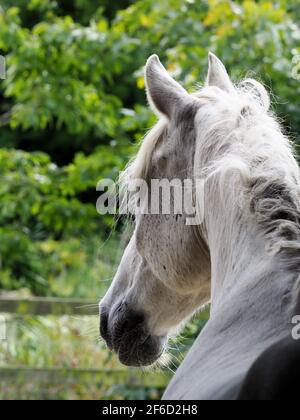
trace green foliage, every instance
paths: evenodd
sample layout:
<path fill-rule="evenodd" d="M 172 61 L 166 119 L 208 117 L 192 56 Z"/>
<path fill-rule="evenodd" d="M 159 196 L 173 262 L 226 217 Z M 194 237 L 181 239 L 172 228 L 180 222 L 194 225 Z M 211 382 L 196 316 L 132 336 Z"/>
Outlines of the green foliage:
<path fill-rule="evenodd" d="M 5 97 L 13 99 L 11 124 L 12 128 L 43 130 L 50 126 L 71 133 L 89 133 L 102 141 L 117 137 L 119 142 L 129 138 L 120 121 L 122 107 L 132 107 L 137 103 L 144 103 L 144 96 L 137 87 L 143 88 L 141 69 L 148 55 L 155 50 L 167 63 L 169 69 L 187 86 L 191 87 L 204 78 L 208 48 L 220 54 L 237 79 L 249 71 L 254 72 L 268 84 L 272 81 L 272 90 L 287 104 L 279 109 L 288 113 L 295 128 L 299 128 L 298 114 L 295 110 L 298 103 L 299 83 L 291 78 L 292 58 L 299 53 L 298 46 L 300 35 L 295 15 L 297 10 L 293 2 L 280 1 L 272 2 L 266 0 L 255 2 L 250 0 L 231 2 L 224 0 L 211 0 L 204 2 L 169 0 L 157 4 L 151 0 L 139 1 L 119 13 L 110 26 L 105 14 L 105 7 L 100 13 L 95 3 L 89 24 L 84 26 L 70 16 L 62 16 L 51 3 L 38 0 L 6 9 L 0 16 L 0 47 L 8 56 L 8 73 L 4 88 Z M 46 6 L 54 11 L 41 15 L 41 20 L 31 28 L 25 27 L 20 16 L 24 10 L 35 8 L 42 11 Z M 91 10 L 93 4 L 77 1 L 75 9 Z"/>
<path fill-rule="evenodd" d="M 98 235 L 103 238 L 113 223 L 113 219 L 97 217 L 95 206 L 96 198 L 95 186 L 100 178 L 116 178 L 135 149 L 135 142 L 155 121 L 145 104 L 143 69 L 147 57 L 154 52 L 159 54 L 170 72 L 189 89 L 194 89 L 197 83 L 204 80 L 207 67 L 207 51 L 212 50 L 221 56 L 236 81 L 250 72 L 270 86 L 278 99 L 277 110 L 294 132 L 300 132 L 299 102 L 300 82 L 291 77 L 293 57 L 300 53 L 299 46 L 300 34 L 297 2 L 280 0 L 274 2 L 249 0 L 230 2 L 226 0 L 208 0 L 204 2 L 171 0 L 158 3 L 151 0 L 117 3 L 109 2 L 36 0 L 15 2 L 5 0 L 0 9 L 0 48 L 7 59 L 7 77 L 0 85 L 2 121 L 0 143 L 4 148 L 0 152 L 0 175 L 3 180 L 0 189 L 1 273 L 0 284 L 4 287 L 29 286 L 34 293 L 49 293 L 49 279 L 58 274 L 55 270 L 50 270 L 44 260 L 43 246 L 49 242 L 68 244 Z"/>
<path fill-rule="evenodd" d="M 29 153 L 20 151 L 0 149 L 0 174 L 1 178 L 0 195 L 1 204 L 0 215 L 0 227 L 1 241 L 0 245 L 1 267 L 3 274 L 0 278 L 0 286 L 7 288 L 31 287 L 32 292 L 46 294 L 57 293 L 51 286 L 51 278 L 61 278 L 61 274 L 68 267 L 68 276 L 74 275 L 74 271 L 83 274 L 82 270 L 87 264 L 85 251 L 81 250 L 84 240 L 78 241 L 83 236 L 90 244 L 88 253 L 96 258 L 97 242 L 91 236 L 105 227 L 95 211 L 94 206 L 90 203 L 83 203 L 76 198 L 76 193 L 83 191 L 90 186 L 89 182 L 96 182 L 96 174 L 92 172 L 93 164 L 89 162 L 88 169 L 85 170 L 86 163 L 84 157 L 76 156 L 82 168 L 79 176 L 72 165 L 63 168 L 59 168 L 49 160 L 48 156 L 42 153 Z M 66 262 L 61 256 L 70 254 L 70 261 Z M 94 171 L 99 170 L 99 163 Z M 90 248 L 94 245 L 94 251 Z"/>

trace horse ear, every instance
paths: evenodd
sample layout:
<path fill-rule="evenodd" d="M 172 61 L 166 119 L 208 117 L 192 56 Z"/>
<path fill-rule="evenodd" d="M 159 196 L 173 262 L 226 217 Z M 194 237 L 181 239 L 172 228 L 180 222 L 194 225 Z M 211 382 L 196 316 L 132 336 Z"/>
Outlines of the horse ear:
<path fill-rule="evenodd" d="M 210 86 L 214 86 L 218 87 L 223 90 L 229 92 L 234 92 L 234 87 L 230 79 L 226 69 L 224 65 L 219 58 L 210 52 L 209 55 L 209 67 L 207 79 L 207 84 Z"/>
<path fill-rule="evenodd" d="M 154 112 L 159 114 L 163 114 L 168 117 L 171 117 L 175 109 L 176 109 L 183 103 L 189 99 L 189 95 L 183 87 L 171 77 L 160 61 L 157 55 L 151 55 L 147 61 L 145 69 L 145 78 L 147 97 L 150 105 Z"/>

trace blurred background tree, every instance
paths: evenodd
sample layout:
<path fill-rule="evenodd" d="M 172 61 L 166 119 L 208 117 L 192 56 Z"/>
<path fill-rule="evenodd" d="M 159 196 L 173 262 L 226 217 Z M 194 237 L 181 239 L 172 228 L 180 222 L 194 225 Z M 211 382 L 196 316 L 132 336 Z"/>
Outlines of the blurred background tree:
<path fill-rule="evenodd" d="M 146 105 L 144 90 L 143 65 L 150 54 L 157 53 L 171 74 L 191 91 L 204 81 L 207 68 L 207 54 L 210 49 L 222 58 L 235 82 L 246 76 L 258 77 L 271 91 L 275 109 L 288 132 L 298 141 L 300 132 L 300 81 L 293 77 L 293 68 L 300 53 L 299 1 L 295 0 L 257 1 L 202 0 L 166 0 L 159 2 L 152 0 L 124 1 L 93 0 L 0 0 L 0 54 L 7 58 L 7 78 L 0 82 L 0 289 L 26 289 L 30 294 L 85 297 L 97 299 L 107 286 L 99 283 L 101 279 L 111 279 L 118 256 L 120 234 L 116 234 L 107 246 L 102 246 L 114 223 L 112 217 L 98 217 L 95 207 L 97 195 L 94 187 L 101 178 L 115 178 L 135 151 L 137 142 L 156 120 Z"/>

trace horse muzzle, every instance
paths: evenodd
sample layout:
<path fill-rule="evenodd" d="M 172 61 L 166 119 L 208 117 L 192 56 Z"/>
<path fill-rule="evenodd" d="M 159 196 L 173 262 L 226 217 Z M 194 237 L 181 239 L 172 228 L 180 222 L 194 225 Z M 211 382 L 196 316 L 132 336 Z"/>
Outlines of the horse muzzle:
<path fill-rule="evenodd" d="M 150 334 L 146 325 L 145 316 L 143 313 L 134 311 L 130 309 L 126 302 L 122 302 L 110 311 L 104 307 L 100 307 L 100 334 L 107 344 L 107 346 L 117 354 L 121 363 L 127 366 L 144 366 L 153 364 L 163 353 L 165 341 L 165 337 L 154 336 Z"/>

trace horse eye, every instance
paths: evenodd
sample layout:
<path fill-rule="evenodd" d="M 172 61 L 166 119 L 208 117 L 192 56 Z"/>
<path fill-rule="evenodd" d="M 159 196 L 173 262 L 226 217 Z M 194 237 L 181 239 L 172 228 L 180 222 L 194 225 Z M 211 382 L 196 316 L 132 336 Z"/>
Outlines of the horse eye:
<path fill-rule="evenodd" d="M 158 159 L 157 164 L 160 169 L 164 169 L 167 163 L 167 157 L 165 156 L 160 156 Z"/>

